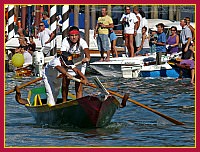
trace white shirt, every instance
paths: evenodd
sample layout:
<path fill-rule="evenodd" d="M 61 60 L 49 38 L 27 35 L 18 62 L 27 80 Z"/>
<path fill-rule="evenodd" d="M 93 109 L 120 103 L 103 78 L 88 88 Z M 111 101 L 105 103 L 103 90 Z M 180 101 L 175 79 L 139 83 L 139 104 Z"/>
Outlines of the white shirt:
<path fill-rule="evenodd" d="M 142 33 L 142 26 L 143 28 L 142 23 L 142 18 L 141 14 L 138 13 L 136 16 L 140 18 L 140 24 L 138 28 L 137 33 Z"/>
<path fill-rule="evenodd" d="M 129 26 L 126 24 L 125 23 L 124 33 L 127 34 L 134 34 L 134 29 L 135 31 L 134 26 L 135 24 L 138 20 L 135 14 L 133 13 L 129 13 L 131 14 L 123 14 L 120 20 L 121 21 L 125 18 L 126 18 L 126 22 L 128 22 Z"/>
<path fill-rule="evenodd" d="M 54 67 L 59 66 L 61 66 L 60 59 L 56 57 L 50 61 L 45 67 L 42 75 L 46 91 L 47 99 L 47 103 L 53 105 L 55 105 L 56 100 L 57 102 L 57 97 L 59 93 L 60 88 L 62 81 L 62 79 L 61 78 L 57 78 L 58 75 L 59 77 L 60 72 Z"/>
<path fill-rule="evenodd" d="M 44 69 L 44 73 L 43 73 L 46 78 L 47 76 L 47 78 L 52 80 L 52 82 L 55 78 L 56 79 L 60 72 L 54 67 L 59 66 L 61 66 L 61 63 L 59 58 L 56 57 L 49 62 L 48 63 L 45 67 Z"/>
<path fill-rule="evenodd" d="M 80 61 L 84 58 L 84 49 L 88 48 L 87 42 L 84 39 L 80 38 L 79 45 L 77 45 L 77 43 L 71 46 L 70 45 L 70 44 L 67 39 L 68 38 L 63 39 L 61 46 L 61 51 L 65 51 L 71 53 L 72 55 L 74 54 L 78 54 L 81 56 L 77 58 L 73 58 L 73 62 L 74 64 Z M 87 63 L 85 63 L 81 65 L 77 65 L 77 67 L 80 71 L 81 70 L 82 73 L 85 74 L 86 64 Z M 75 75 L 75 73 L 70 69 L 68 70 L 70 74 Z"/>
<path fill-rule="evenodd" d="M 48 41 L 52 32 L 47 28 L 46 27 L 43 31 L 38 33 L 38 36 L 41 41 L 41 45 L 44 46 L 49 46 L 50 48 L 50 43 L 46 44 L 44 43 L 47 41 Z"/>
<path fill-rule="evenodd" d="M 23 54 L 24 58 L 24 64 L 23 65 L 25 66 L 31 64 L 32 64 L 32 55 L 27 51 L 26 50 Z"/>
<path fill-rule="evenodd" d="M 148 36 L 149 29 L 148 25 L 148 21 L 145 17 L 143 18 L 142 19 L 142 27 L 145 27 L 143 26 L 147 27 L 146 35 L 147 34 Z"/>

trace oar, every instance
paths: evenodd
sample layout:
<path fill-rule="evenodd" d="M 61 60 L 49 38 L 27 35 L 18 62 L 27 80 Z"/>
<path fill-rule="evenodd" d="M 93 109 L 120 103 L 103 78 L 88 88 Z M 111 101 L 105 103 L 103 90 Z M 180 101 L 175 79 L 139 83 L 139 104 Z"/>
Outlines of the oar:
<path fill-rule="evenodd" d="M 152 112 L 164 118 L 173 123 L 177 125 L 183 125 L 185 124 L 174 119 L 159 112 L 149 107 L 134 100 L 129 98 L 128 100 L 133 103 Z M 124 96 L 120 95 L 120 94 L 110 90 L 106 90 L 111 94 L 117 96 L 123 99 Z M 97 88 L 97 86 L 93 84 L 87 84 L 90 86 L 94 88 Z M 72 79 L 78 82 L 80 82 L 82 81 L 78 79 L 73 77 Z"/>
<path fill-rule="evenodd" d="M 19 86 L 17 87 L 20 89 L 24 87 L 34 83 L 38 81 L 42 80 L 42 77 L 38 77 L 40 78 L 37 78 L 31 81 L 26 83 Z M 5 93 L 6 95 L 11 93 L 15 91 L 15 89 L 12 89 L 10 90 Z M 76 66 L 82 63 L 82 61 L 80 61 L 74 64 Z"/>
<path fill-rule="evenodd" d="M 19 86 L 18 85 L 19 89 L 20 89 L 24 87 L 34 83 L 38 81 L 42 80 L 42 77 L 38 77 L 40 78 L 37 78 L 33 80 Z M 15 91 L 15 89 L 12 89 L 6 92 L 5 93 L 6 95 L 11 93 Z"/>

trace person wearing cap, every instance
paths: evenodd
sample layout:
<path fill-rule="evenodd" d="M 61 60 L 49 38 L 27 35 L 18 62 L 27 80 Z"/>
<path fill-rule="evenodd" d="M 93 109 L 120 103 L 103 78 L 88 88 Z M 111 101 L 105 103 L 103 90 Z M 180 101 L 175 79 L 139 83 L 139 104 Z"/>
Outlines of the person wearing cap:
<path fill-rule="evenodd" d="M 72 60 L 72 56 L 66 52 L 62 52 L 62 53 L 60 56 L 56 57 L 49 62 L 45 67 L 44 70 L 43 75 L 42 75 L 45 86 L 47 98 L 47 104 L 51 105 L 52 106 L 56 104 L 57 98 L 62 82 L 62 78 L 59 78 L 60 74 L 61 72 L 63 77 L 64 78 L 70 79 L 73 77 L 67 71 L 68 69 L 72 69 L 80 78 L 81 76 L 81 83 L 87 84 L 88 82 L 87 78 L 83 75 L 81 71 L 74 65 Z M 63 102 L 66 102 L 66 98 L 63 98 Z"/>
<path fill-rule="evenodd" d="M 42 14 L 42 20 L 40 20 L 44 23 L 45 27 L 45 28 L 49 28 L 50 22 L 50 20 L 48 16 L 48 12 L 46 11 L 45 10 Z"/>
<path fill-rule="evenodd" d="M 82 61 L 82 64 L 77 65 L 77 67 L 84 75 L 85 73 L 87 62 L 91 61 L 90 60 L 90 55 L 88 45 L 86 41 L 82 38 L 80 36 L 79 28 L 75 26 L 73 26 L 69 28 L 68 33 L 68 37 L 64 38 L 61 45 L 61 50 L 56 53 L 60 53 L 67 52 L 72 55 L 73 59 L 72 60 L 74 64 L 78 63 L 78 62 Z M 68 87 L 70 83 L 70 79 L 63 78 L 62 88 L 63 90 L 63 98 L 67 98 L 68 92 Z M 83 95 L 83 91 L 82 84 L 78 82 L 75 82 L 76 98 L 81 98 Z M 69 73 L 74 76 L 80 79 L 82 79 L 81 77 L 71 70 L 68 70 Z M 65 90 L 65 94 L 64 92 Z"/>
<path fill-rule="evenodd" d="M 157 34 L 158 36 L 157 41 L 154 41 L 154 44 L 156 44 L 156 64 L 159 65 L 161 64 L 161 56 L 164 54 L 166 54 L 166 34 L 164 32 L 164 24 L 162 23 L 160 23 L 156 25 L 157 29 Z"/>

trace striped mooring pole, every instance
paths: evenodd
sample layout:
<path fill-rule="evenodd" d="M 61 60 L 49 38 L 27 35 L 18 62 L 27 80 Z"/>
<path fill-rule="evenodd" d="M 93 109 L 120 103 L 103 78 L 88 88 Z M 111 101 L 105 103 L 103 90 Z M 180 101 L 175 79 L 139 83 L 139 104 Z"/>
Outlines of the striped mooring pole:
<path fill-rule="evenodd" d="M 32 32 L 32 29 L 31 24 L 32 26 L 31 22 L 32 18 L 32 14 L 31 5 L 28 5 L 27 10 L 28 8 L 28 21 L 27 19 L 28 25 L 28 32 L 29 34 L 27 35 L 31 36 Z"/>
<path fill-rule="evenodd" d="M 54 32 L 54 37 L 52 41 L 51 42 L 51 46 L 50 55 L 53 56 L 56 52 L 56 5 L 50 5 L 50 29 L 53 34 Z"/>
<path fill-rule="evenodd" d="M 14 37 L 14 5 L 9 5 L 8 8 L 8 40 L 9 40 Z"/>
<path fill-rule="evenodd" d="M 69 5 L 63 5 L 62 10 L 62 23 L 63 21 L 62 28 L 62 41 L 66 36 L 67 38 L 67 32 L 69 25 Z"/>

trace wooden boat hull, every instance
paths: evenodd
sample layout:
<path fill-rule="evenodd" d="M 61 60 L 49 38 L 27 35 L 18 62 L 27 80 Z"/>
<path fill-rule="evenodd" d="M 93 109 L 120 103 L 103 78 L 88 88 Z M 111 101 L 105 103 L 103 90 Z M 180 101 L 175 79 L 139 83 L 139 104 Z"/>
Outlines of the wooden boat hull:
<path fill-rule="evenodd" d="M 47 104 L 34 106 L 26 105 L 25 106 L 32 115 L 36 121 L 37 124 L 40 125 L 59 126 L 65 124 L 69 124 L 80 127 L 81 128 L 86 128 L 102 127 L 107 126 L 110 122 L 112 117 L 119 106 L 120 104 L 118 100 L 113 96 L 108 96 L 106 100 L 102 101 L 97 98 L 98 97 L 92 96 L 87 96 L 82 98 L 63 103 L 56 104 L 55 106 L 51 106 L 47 105 Z M 44 102 L 44 99 L 42 99 L 42 102 Z"/>
<path fill-rule="evenodd" d="M 16 69 L 15 72 L 15 73 L 17 77 L 24 76 L 31 76 L 32 74 L 32 70 L 27 68 L 18 68 L 20 69 Z"/>

